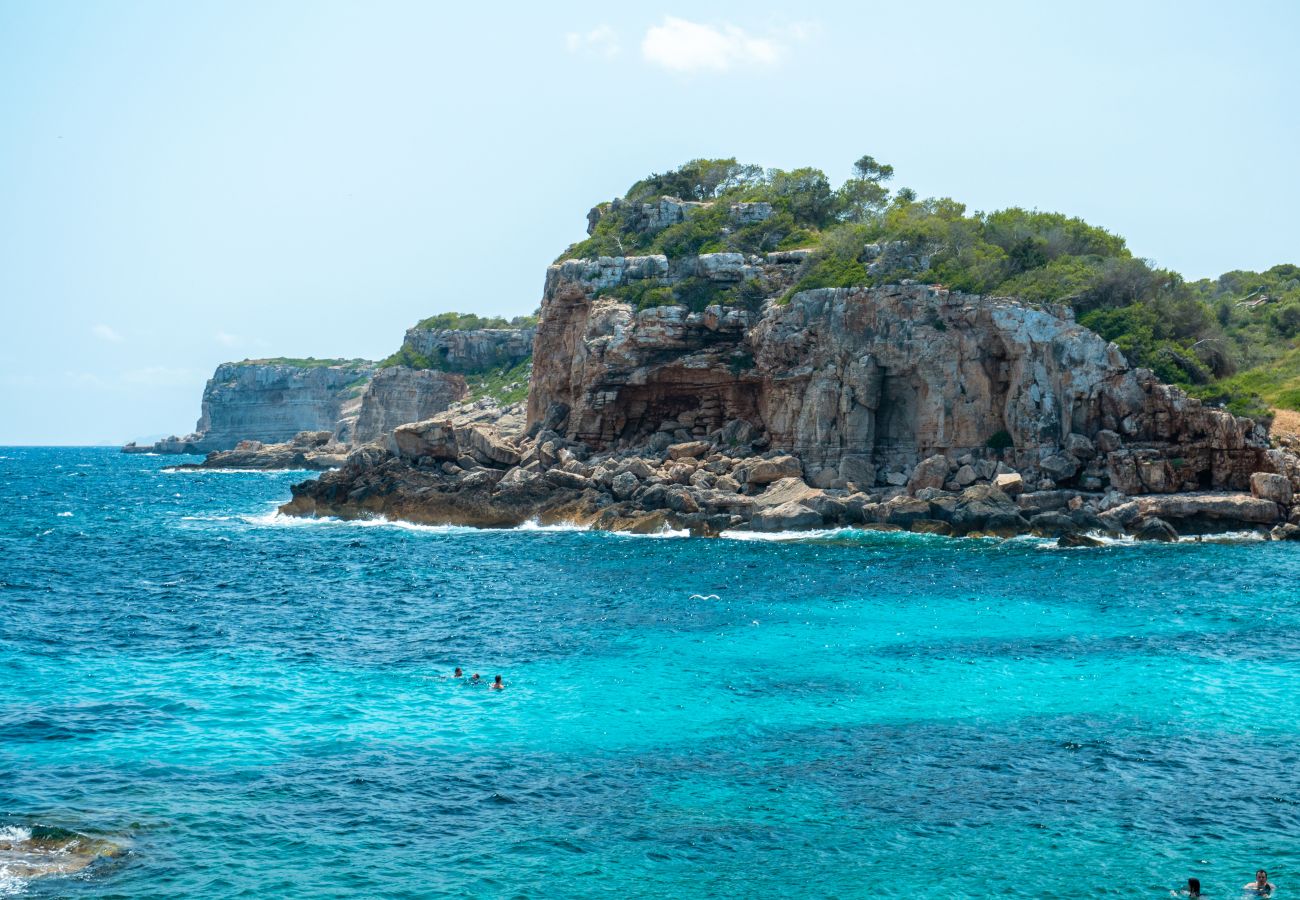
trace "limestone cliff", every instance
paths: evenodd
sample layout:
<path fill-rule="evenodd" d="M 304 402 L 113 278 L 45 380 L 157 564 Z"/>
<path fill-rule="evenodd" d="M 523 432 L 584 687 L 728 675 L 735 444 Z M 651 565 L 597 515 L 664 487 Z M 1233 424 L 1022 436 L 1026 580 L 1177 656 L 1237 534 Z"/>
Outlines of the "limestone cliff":
<path fill-rule="evenodd" d="M 419 370 L 402 366 L 380 368 L 366 387 L 361 399 L 360 411 L 354 428 L 338 435 L 343 443 L 358 445 L 380 440 L 399 425 L 429 418 L 465 397 L 467 389 L 463 376 L 435 370 Z"/>
<path fill-rule="evenodd" d="M 1068 309 L 1032 308 L 1010 299 L 970 296 L 923 284 L 810 290 L 756 307 L 710 305 L 695 313 L 680 304 L 638 309 L 606 294 L 641 280 L 669 287 L 691 277 L 722 283 L 758 282 L 778 289 L 791 282 L 800 260 L 787 252 L 760 257 L 714 253 L 671 264 L 662 256 L 567 261 L 548 270 L 529 401 L 529 421 L 539 423 L 551 410 L 567 409 L 564 436 L 598 449 L 642 446 L 659 433 L 672 440 L 717 439 L 728 422 L 742 421 L 762 433 L 770 446 L 801 458 L 809 481 L 827 487 L 903 484 L 919 461 L 937 454 L 1001 460 L 1031 480 L 1101 491 L 1112 487 L 1128 493 L 1247 488 L 1252 471 L 1268 470 L 1266 433 L 1251 421 L 1209 408 L 1127 364 L 1117 348 L 1074 323 Z"/>
<path fill-rule="evenodd" d="M 127 445 L 126 451 L 170 453 L 206 453 L 233 449 L 239 442 L 247 440 L 271 443 L 289 442 L 300 432 L 335 431 L 358 413 L 358 401 L 375 368 L 373 363 L 357 360 L 332 363 L 255 360 L 220 364 L 205 386 L 201 403 L 201 414 L 193 434 L 169 438 L 150 446 Z"/>

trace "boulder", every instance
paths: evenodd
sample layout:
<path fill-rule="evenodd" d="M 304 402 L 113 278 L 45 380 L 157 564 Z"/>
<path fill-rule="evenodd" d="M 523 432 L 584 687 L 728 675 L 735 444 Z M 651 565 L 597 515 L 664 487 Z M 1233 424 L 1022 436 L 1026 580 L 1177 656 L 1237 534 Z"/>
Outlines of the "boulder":
<path fill-rule="evenodd" d="M 795 500 L 756 513 L 751 520 L 750 525 L 754 530 L 768 532 L 794 530 L 803 530 L 822 527 L 823 522 L 822 515 Z"/>
<path fill-rule="evenodd" d="M 1032 517 L 1028 523 L 1033 534 L 1042 537 L 1059 537 L 1060 535 L 1072 533 L 1080 529 L 1071 516 L 1058 512 L 1044 512 Z"/>
<path fill-rule="evenodd" d="M 1251 474 L 1250 481 L 1251 494 L 1256 498 L 1271 501 L 1285 507 L 1289 507 L 1293 500 L 1293 491 L 1291 483 L 1284 475 L 1261 472 Z"/>
<path fill-rule="evenodd" d="M 944 455 L 936 454 L 921 461 L 913 471 L 910 478 L 905 483 L 909 493 L 914 494 L 918 491 L 927 488 L 942 488 L 947 479 L 950 468 L 949 460 Z"/>
<path fill-rule="evenodd" d="M 1135 538 L 1140 541 L 1173 542 L 1178 540 L 1178 533 L 1169 523 L 1160 518 L 1152 516 L 1141 521 L 1134 534 Z"/>
<path fill-rule="evenodd" d="M 707 441 L 692 441 L 670 445 L 667 450 L 670 459 L 674 461 L 691 458 L 696 458 L 706 455 L 713 446 Z"/>
<path fill-rule="evenodd" d="M 1063 533 L 1057 540 L 1057 546 L 1064 548 L 1093 547 L 1099 547 L 1104 546 L 1104 542 L 1093 536 L 1079 532 Z"/>
<path fill-rule="evenodd" d="M 628 500 L 640 485 L 636 475 L 629 471 L 625 471 L 613 477 L 610 483 L 610 489 L 613 495 L 619 500 Z"/>
<path fill-rule="evenodd" d="M 967 464 L 960 467 L 953 477 L 953 481 L 960 487 L 964 488 L 975 482 L 978 477 L 974 469 L 971 465 Z"/>
<path fill-rule="evenodd" d="M 996 474 L 993 479 L 993 485 L 1007 495 L 1013 497 L 1023 492 L 1024 488 L 1024 482 L 1022 476 L 1016 471 Z"/>
<path fill-rule="evenodd" d="M 770 459 L 762 460 L 752 465 L 749 469 L 747 481 L 751 484 L 769 484 L 790 477 L 801 477 L 803 471 L 801 462 L 792 455 L 782 455 Z"/>
<path fill-rule="evenodd" d="M 440 460 L 455 460 L 461 455 L 454 428 L 449 423 L 432 420 L 426 420 L 421 422 L 403 424 L 394 429 L 391 436 L 391 448 L 393 453 L 401 458 L 413 461 L 425 456 Z"/>

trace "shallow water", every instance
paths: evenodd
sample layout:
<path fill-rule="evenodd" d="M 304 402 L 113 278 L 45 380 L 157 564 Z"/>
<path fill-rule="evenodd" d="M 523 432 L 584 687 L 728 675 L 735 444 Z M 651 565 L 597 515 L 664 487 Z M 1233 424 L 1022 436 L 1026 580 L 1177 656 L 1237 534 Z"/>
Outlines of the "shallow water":
<path fill-rule="evenodd" d="M 128 456 L 106 449 L 6 449 L 0 466 L 0 828 L 62 827 L 109 840 L 129 851 L 72 876 L 0 881 L 0 891 L 35 897 L 851 897 L 1118 894 L 1161 897 L 1191 874 L 1223 897 L 1265 864 L 1283 893 L 1300 877 L 1300 601 L 1300 546 L 1252 542 L 1055 549 L 1033 539 L 1002 542 L 843 531 L 790 540 L 647 538 L 555 529 L 503 531 L 287 520 L 272 511 L 304 473 L 164 472 L 175 458 Z M 507 680 L 497 693 L 446 678 L 455 665 Z"/>

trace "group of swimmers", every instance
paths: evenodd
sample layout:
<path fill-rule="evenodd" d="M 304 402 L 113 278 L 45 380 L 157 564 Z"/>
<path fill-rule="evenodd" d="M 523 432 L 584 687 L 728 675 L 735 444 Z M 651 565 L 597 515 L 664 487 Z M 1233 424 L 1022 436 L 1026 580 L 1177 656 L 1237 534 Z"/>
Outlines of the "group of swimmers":
<path fill-rule="evenodd" d="M 503 690 L 505 686 L 502 679 L 502 676 L 498 674 L 490 685 L 491 690 Z M 473 685 L 481 685 L 483 682 L 479 673 L 474 673 L 468 679 L 466 683 Z M 462 668 L 458 666 L 455 668 L 453 676 L 456 680 L 465 678 Z"/>
<path fill-rule="evenodd" d="M 1267 870 L 1260 869 L 1256 871 L 1255 880 L 1244 885 L 1242 890 L 1263 897 L 1270 897 L 1275 889 L 1274 885 L 1269 881 Z M 1195 900 L 1204 896 L 1199 879 L 1189 877 L 1186 889 L 1179 893 Z"/>

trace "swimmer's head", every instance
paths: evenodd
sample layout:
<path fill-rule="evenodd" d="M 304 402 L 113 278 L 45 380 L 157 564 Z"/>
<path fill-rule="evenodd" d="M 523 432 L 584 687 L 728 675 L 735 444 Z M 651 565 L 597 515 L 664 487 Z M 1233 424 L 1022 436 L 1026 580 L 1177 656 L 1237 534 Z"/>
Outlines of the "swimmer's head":
<path fill-rule="evenodd" d="M 502 683 L 502 675 L 496 675 L 494 679 L 494 683 L 498 685 Z"/>
<path fill-rule="evenodd" d="M 1259 869 L 1256 873 L 1256 878 L 1258 883 L 1263 883 L 1268 880 L 1268 876 L 1267 871 L 1263 869 Z"/>
<path fill-rule="evenodd" d="M 463 677 L 463 672 L 461 667 L 456 667 L 454 673 L 454 677 Z"/>
<path fill-rule="evenodd" d="M 1200 895 L 1201 891 L 1201 885 L 1199 879 L 1195 878 L 1189 878 L 1187 888 L 1189 896 L 1196 897 Z"/>

